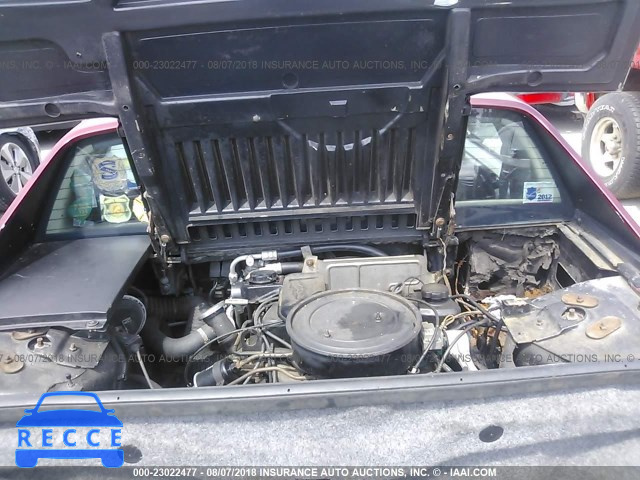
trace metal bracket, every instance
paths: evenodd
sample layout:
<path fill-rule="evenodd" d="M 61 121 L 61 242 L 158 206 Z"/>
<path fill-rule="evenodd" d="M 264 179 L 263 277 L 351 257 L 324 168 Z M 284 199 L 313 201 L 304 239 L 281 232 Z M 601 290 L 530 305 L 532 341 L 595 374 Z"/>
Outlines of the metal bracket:
<path fill-rule="evenodd" d="M 622 325 L 622 319 L 618 317 L 614 316 L 607 316 L 586 328 L 586 336 L 592 339 L 600 339 L 604 338 L 608 336 L 612 333 L 618 330 Z"/>
<path fill-rule="evenodd" d="M 594 308 L 598 306 L 599 302 L 598 298 L 588 295 L 573 293 L 566 293 L 561 297 L 562 302 L 570 306 L 586 308 Z"/>
<path fill-rule="evenodd" d="M 6 352 L 0 352 L 0 371 L 6 374 L 12 374 L 17 373 L 24 368 L 24 362 L 19 359 L 19 356 L 14 353 Z"/>
<path fill-rule="evenodd" d="M 471 31 L 471 13 L 469 9 L 458 8 L 452 10 L 449 19 L 448 35 L 446 45 L 445 75 L 446 87 L 443 91 L 441 101 L 443 105 L 444 117 L 438 133 L 438 150 L 435 154 L 438 167 L 435 174 L 444 180 L 444 187 L 437 192 L 427 188 L 422 188 L 418 209 L 418 228 L 430 227 L 430 238 L 437 238 L 446 231 L 451 231 L 449 224 L 451 220 L 449 204 L 457 185 L 457 172 L 462 156 L 468 116 L 471 110 L 466 85 L 468 78 L 469 54 L 469 46 Z M 435 221 L 429 226 L 429 218 L 445 220 L 439 222 Z"/>
<path fill-rule="evenodd" d="M 171 220 L 170 212 L 165 212 L 155 200 L 155 196 L 160 194 L 160 187 L 155 180 L 153 164 L 150 158 L 152 142 L 146 137 L 147 133 L 140 126 L 145 124 L 141 116 L 138 102 L 134 95 L 133 83 L 128 71 L 123 39 L 119 32 L 110 32 L 105 34 L 102 39 L 105 54 L 109 67 L 109 73 L 120 122 L 119 132 L 123 138 L 123 143 L 141 181 L 140 188 L 146 188 L 143 197 L 146 201 L 150 211 L 154 214 L 154 225 L 160 238 L 165 235 L 170 238 L 166 223 Z"/>

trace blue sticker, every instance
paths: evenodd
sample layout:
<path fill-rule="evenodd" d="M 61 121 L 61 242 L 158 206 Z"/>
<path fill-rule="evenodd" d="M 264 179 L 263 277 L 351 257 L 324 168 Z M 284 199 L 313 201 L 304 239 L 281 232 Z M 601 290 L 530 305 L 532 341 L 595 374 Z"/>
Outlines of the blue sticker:
<path fill-rule="evenodd" d="M 538 190 L 536 187 L 528 187 L 526 190 L 525 196 L 526 200 L 530 201 L 534 201 L 537 198 Z"/>
<path fill-rule="evenodd" d="M 523 203 L 527 204 L 536 203 L 553 203 L 556 195 L 556 187 L 554 183 L 550 182 L 525 182 L 523 190 Z"/>
<path fill-rule="evenodd" d="M 112 159 L 107 160 L 103 160 L 98 163 L 98 168 L 100 172 L 101 178 L 104 181 L 110 181 L 118 179 L 118 170 L 116 165 L 116 161 Z"/>

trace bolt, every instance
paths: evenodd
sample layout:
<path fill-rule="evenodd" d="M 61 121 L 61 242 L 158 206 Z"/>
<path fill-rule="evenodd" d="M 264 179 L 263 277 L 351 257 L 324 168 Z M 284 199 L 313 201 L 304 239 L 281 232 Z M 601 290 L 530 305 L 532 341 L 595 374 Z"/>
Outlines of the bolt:
<path fill-rule="evenodd" d="M 256 114 L 254 116 L 253 114 L 252 120 L 255 122 L 257 122 L 261 120 L 261 119 L 260 115 Z"/>
<path fill-rule="evenodd" d="M 582 303 L 584 302 L 584 298 L 580 296 L 577 296 L 576 299 L 576 303 Z"/>
<path fill-rule="evenodd" d="M 36 340 L 36 346 L 39 347 L 43 347 L 44 343 L 44 341 L 43 337 L 38 337 Z"/>
<path fill-rule="evenodd" d="M 542 326 L 543 324 L 543 323 L 542 319 L 537 319 L 536 321 L 536 325 L 538 326 Z"/>
<path fill-rule="evenodd" d="M 169 243 L 171 239 L 169 235 L 165 234 L 163 234 L 160 236 L 160 240 L 163 244 L 167 244 Z"/>
<path fill-rule="evenodd" d="M 454 139 L 454 135 L 451 133 L 447 135 L 447 140 L 451 141 L 452 140 Z"/>
<path fill-rule="evenodd" d="M 382 314 L 380 312 L 376 312 L 375 317 L 376 322 L 380 322 L 382 319 Z"/>
<path fill-rule="evenodd" d="M 600 330 L 604 331 L 608 330 L 608 328 L 606 324 L 604 323 L 600 323 L 599 328 Z"/>
<path fill-rule="evenodd" d="M 88 321 L 86 325 L 88 326 L 86 327 L 94 327 L 98 325 L 98 322 L 94 320 L 90 320 L 92 321 Z"/>
<path fill-rule="evenodd" d="M 79 349 L 78 348 L 75 343 L 71 343 L 69 347 L 69 350 L 72 352 L 74 352 Z"/>
<path fill-rule="evenodd" d="M 324 334 L 324 337 L 329 338 L 331 337 L 331 332 L 328 330 L 326 330 Z"/>
<path fill-rule="evenodd" d="M 315 262 L 314 263 L 314 259 L 310 258 L 309 257 L 306 261 L 306 265 L 310 267 L 313 267 Z"/>

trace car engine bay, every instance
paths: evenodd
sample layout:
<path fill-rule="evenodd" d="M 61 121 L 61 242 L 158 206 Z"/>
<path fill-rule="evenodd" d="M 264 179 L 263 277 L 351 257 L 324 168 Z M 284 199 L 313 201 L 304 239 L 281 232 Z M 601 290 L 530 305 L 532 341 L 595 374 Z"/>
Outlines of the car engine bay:
<path fill-rule="evenodd" d="M 460 233 L 448 243 L 401 245 L 339 244 L 259 251 L 195 265 L 173 264 L 166 268 L 155 255 L 145 260 L 109 310 L 105 323 L 78 328 L 69 323 L 27 328 L 4 328 L 0 333 L 4 385 L 11 391 L 95 390 L 222 386 L 441 373 L 522 367 L 556 363 L 606 361 L 613 351 L 621 359 L 632 353 L 640 328 L 633 319 L 639 306 L 636 291 L 600 250 L 599 242 L 570 224 L 546 227 Z"/>

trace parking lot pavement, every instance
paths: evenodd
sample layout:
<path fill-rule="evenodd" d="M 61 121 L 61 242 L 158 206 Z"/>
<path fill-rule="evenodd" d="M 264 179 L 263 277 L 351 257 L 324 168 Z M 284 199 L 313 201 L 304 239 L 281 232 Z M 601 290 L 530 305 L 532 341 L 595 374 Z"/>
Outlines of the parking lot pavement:
<path fill-rule="evenodd" d="M 559 107 L 553 107 L 551 108 L 540 108 L 540 112 L 544 114 L 554 125 L 560 132 L 565 139 L 576 152 L 580 153 L 581 149 L 581 136 L 583 121 L 582 117 L 580 115 L 572 113 L 571 108 Z"/>

